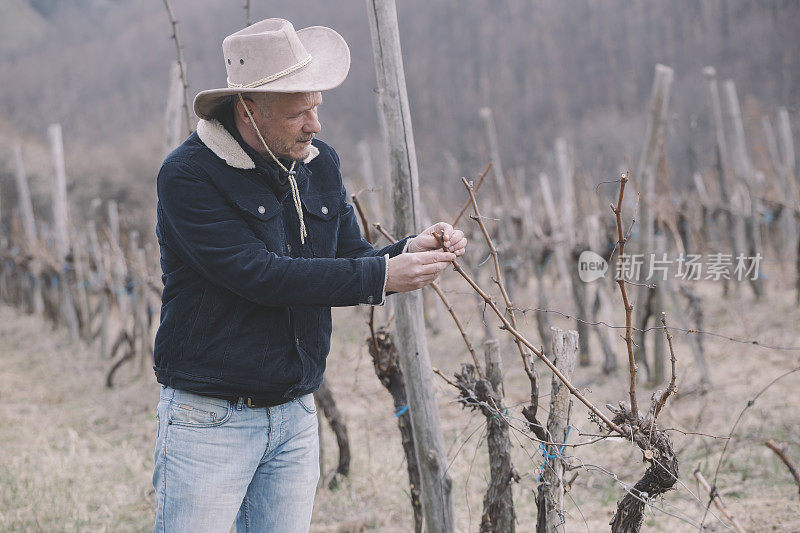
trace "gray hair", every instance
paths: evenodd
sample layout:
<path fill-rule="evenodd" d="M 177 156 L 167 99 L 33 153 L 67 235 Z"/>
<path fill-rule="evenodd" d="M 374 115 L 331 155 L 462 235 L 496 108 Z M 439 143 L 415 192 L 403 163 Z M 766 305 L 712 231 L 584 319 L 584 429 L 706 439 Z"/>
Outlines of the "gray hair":
<path fill-rule="evenodd" d="M 261 114 L 266 117 L 271 116 L 273 102 L 280 96 L 280 93 L 262 92 L 251 92 L 242 94 L 243 98 L 252 100 Z M 231 95 L 228 100 L 232 106 L 238 101 L 237 95 Z"/>

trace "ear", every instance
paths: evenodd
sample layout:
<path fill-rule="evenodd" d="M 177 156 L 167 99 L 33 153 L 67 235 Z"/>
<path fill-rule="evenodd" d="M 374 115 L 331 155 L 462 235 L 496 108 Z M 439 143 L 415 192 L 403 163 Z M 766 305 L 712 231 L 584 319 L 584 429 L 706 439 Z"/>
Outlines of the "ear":
<path fill-rule="evenodd" d="M 244 106 L 246 106 L 255 117 L 256 113 L 256 108 L 255 104 L 252 99 L 245 96 L 240 97 L 236 96 L 234 99 L 234 107 L 235 115 L 246 123 L 249 123 L 249 118 Z"/>

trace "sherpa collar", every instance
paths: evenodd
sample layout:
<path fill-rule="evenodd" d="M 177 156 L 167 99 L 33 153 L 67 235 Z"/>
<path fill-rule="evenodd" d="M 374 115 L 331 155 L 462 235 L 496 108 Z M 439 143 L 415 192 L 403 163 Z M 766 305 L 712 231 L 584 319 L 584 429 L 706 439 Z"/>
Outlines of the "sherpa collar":
<path fill-rule="evenodd" d="M 242 169 L 254 169 L 255 165 L 252 159 L 219 121 L 214 119 L 208 120 L 201 119 L 198 124 L 197 131 L 200 140 L 216 155 L 222 159 L 231 167 Z M 315 158 L 319 154 L 319 150 L 312 143 L 309 154 L 302 162 L 307 164 Z"/>

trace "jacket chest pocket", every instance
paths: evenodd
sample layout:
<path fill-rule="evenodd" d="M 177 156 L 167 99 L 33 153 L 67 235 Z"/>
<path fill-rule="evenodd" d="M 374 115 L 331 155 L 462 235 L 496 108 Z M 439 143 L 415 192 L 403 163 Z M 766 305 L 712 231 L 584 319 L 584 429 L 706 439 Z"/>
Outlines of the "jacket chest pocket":
<path fill-rule="evenodd" d="M 284 230 L 280 205 L 274 202 L 259 201 L 259 198 L 237 199 L 232 204 L 251 228 L 257 237 L 266 244 L 267 249 L 280 255 L 284 252 L 285 243 Z"/>
<path fill-rule="evenodd" d="M 314 257 L 335 257 L 339 226 L 339 216 L 342 204 L 339 194 L 331 194 L 305 198 L 301 198 L 307 214 L 306 224 Z"/>

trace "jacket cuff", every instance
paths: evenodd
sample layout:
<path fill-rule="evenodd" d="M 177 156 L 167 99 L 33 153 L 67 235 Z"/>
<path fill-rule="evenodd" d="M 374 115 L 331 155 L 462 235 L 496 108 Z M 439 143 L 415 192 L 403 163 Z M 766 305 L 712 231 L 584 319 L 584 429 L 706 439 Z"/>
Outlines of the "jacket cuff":
<path fill-rule="evenodd" d="M 384 260 L 384 278 L 382 292 L 381 294 L 382 298 L 378 305 L 382 306 L 385 304 L 387 295 L 386 291 L 386 287 L 388 280 L 388 261 L 390 257 L 388 253 L 383 256 Z"/>
<path fill-rule="evenodd" d="M 389 255 L 364 258 L 359 259 L 366 264 L 362 272 L 361 281 L 361 293 L 360 303 L 375 306 L 384 304 L 385 300 L 385 289 L 388 276 L 388 272 L 387 263 Z"/>

